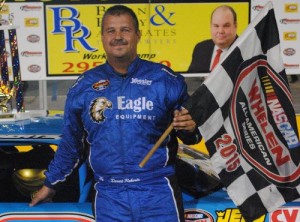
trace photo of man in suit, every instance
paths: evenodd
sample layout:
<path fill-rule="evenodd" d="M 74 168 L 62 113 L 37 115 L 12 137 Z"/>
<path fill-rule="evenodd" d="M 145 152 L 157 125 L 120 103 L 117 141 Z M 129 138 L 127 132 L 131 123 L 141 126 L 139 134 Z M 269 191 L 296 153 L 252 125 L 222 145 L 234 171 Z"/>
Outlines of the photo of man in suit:
<path fill-rule="evenodd" d="M 210 25 L 211 39 L 205 40 L 197 44 L 194 49 L 192 56 L 192 60 L 187 72 L 190 73 L 207 73 L 211 72 L 214 60 L 217 54 L 218 49 L 221 49 L 219 57 L 219 61 L 223 58 L 230 47 L 237 37 L 237 17 L 236 13 L 232 7 L 227 5 L 222 5 L 213 10 L 211 17 L 211 21 Z"/>

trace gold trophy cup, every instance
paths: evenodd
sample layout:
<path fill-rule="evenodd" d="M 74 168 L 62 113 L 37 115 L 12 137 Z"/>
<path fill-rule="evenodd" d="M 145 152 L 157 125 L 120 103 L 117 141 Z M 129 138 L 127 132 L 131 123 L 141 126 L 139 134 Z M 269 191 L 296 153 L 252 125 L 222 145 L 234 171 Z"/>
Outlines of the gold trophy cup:
<path fill-rule="evenodd" d="M 8 112 L 8 105 L 13 97 L 15 96 L 15 87 L 14 87 L 11 89 L 1 81 L 0 82 L 0 115 L 0 119 L 10 118 L 14 117 L 12 116 L 14 115 Z"/>

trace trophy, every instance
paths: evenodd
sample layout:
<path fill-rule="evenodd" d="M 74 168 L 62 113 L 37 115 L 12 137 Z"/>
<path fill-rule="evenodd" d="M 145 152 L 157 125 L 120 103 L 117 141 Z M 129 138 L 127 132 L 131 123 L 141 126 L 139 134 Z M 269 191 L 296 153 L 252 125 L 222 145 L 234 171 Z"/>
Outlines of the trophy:
<path fill-rule="evenodd" d="M 14 118 L 15 116 L 12 109 L 12 99 L 14 98 L 16 101 L 16 113 L 24 112 L 23 101 L 23 84 L 21 78 L 20 66 L 18 48 L 16 28 L 13 24 L 13 16 L 14 15 L 10 14 L 8 19 L 9 25 L 0 24 L 0 70 L 1 74 L 0 83 L 0 120 L 3 119 Z M 11 62 L 13 80 L 11 83 L 9 77 L 8 60 L 8 56 L 11 56 L 10 60 Z M 8 36 L 8 40 L 10 47 L 10 53 L 6 49 L 6 45 L 5 32 Z M 4 5 L 5 1 L 0 1 L 0 12 Z"/>
<path fill-rule="evenodd" d="M 7 113 L 8 111 L 8 105 L 11 101 L 11 100 L 15 93 L 15 88 L 12 88 L 12 91 L 7 85 L 2 82 L 4 81 L 0 81 L 0 106 L 2 109 L 2 113 Z"/>

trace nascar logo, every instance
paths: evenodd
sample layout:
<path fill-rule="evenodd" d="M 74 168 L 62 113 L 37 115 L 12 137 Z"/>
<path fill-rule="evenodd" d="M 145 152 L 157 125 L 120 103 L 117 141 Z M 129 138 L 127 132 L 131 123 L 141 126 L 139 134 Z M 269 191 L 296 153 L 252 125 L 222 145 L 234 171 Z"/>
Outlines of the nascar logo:
<path fill-rule="evenodd" d="M 214 221 L 213 216 L 209 213 L 201 209 L 186 209 L 184 213 L 184 217 L 186 222 L 212 222 Z"/>
<path fill-rule="evenodd" d="M 106 89 L 109 85 L 110 84 L 109 80 L 101 80 L 93 84 L 92 88 L 98 91 L 101 90 Z"/>

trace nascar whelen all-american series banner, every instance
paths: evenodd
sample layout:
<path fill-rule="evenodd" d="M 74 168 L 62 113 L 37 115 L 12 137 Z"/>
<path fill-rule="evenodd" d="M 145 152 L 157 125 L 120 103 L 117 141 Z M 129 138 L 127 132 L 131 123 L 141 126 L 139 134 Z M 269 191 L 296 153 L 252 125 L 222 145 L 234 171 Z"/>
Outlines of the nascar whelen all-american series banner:
<path fill-rule="evenodd" d="M 27 80 L 58 79 L 74 79 L 83 72 L 106 61 L 106 57 L 101 42 L 101 21 L 103 14 L 108 7 L 121 1 L 100 1 L 94 0 L 86 2 L 82 0 L 74 1 L 12 1 L 7 0 L 0 13 L 2 17 L 2 25 L 9 25 L 9 16 L 13 15 L 12 24 L 17 26 L 18 42 L 22 79 Z M 150 1 L 142 1 L 122 1 L 133 9 L 138 16 L 142 37 L 138 49 L 140 57 L 153 61 L 163 63 L 178 72 L 186 72 L 191 61 L 193 49 L 198 42 L 210 38 L 210 15 L 213 9 L 222 3 L 222 1 L 208 1 L 204 2 L 198 1 L 154 1 Z M 250 8 L 249 1 L 242 1 L 225 2 L 236 10 L 238 15 L 238 35 L 247 27 L 250 18 L 249 14 Z"/>

